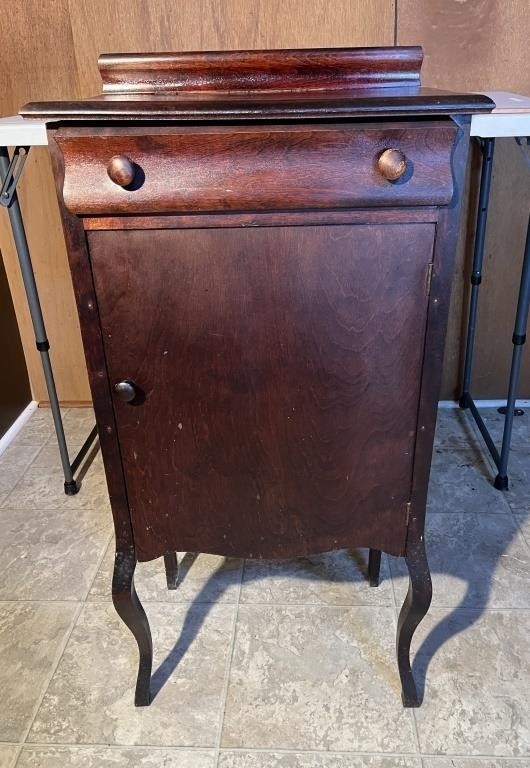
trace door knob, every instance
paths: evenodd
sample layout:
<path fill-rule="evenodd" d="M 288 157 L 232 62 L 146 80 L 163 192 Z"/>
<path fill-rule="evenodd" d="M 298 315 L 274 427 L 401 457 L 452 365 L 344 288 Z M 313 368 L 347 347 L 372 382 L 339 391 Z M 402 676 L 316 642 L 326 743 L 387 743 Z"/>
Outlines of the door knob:
<path fill-rule="evenodd" d="M 132 160 L 125 155 L 116 155 L 111 158 L 107 167 L 107 173 L 111 180 L 116 184 L 122 187 L 127 187 L 132 183 L 135 177 L 135 166 Z"/>
<path fill-rule="evenodd" d="M 377 163 L 379 171 L 384 178 L 390 181 L 394 181 L 401 177 L 405 172 L 407 164 L 406 156 L 401 150 L 394 148 L 387 148 L 378 157 Z"/>
<path fill-rule="evenodd" d="M 114 385 L 114 390 L 116 394 L 119 399 L 125 402 L 130 402 L 134 400 L 137 396 L 137 391 L 135 386 L 133 382 L 129 380 L 124 380 L 119 382 Z"/>

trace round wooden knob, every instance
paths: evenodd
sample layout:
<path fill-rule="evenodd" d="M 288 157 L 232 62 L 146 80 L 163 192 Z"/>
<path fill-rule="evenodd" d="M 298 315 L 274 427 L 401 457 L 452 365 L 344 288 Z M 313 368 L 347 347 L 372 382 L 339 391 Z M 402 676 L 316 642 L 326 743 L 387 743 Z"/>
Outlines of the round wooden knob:
<path fill-rule="evenodd" d="M 378 168 L 382 176 L 389 181 L 394 181 L 401 177 L 405 172 L 407 163 L 405 154 L 400 150 L 393 148 L 387 148 L 378 156 Z"/>
<path fill-rule="evenodd" d="M 137 392 L 135 386 L 133 382 L 129 380 L 124 380 L 119 382 L 114 385 L 114 390 L 116 394 L 119 399 L 125 402 L 130 402 L 134 400 L 137 396 Z"/>
<path fill-rule="evenodd" d="M 135 167 L 133 162 L 125 155 L 117 155 L 112 157 L 108 164 L 107 171 L 108 175 L 113 182 L 120 186 L 125 187 L 129 185 L 133 182 L 135 175 Z"/>

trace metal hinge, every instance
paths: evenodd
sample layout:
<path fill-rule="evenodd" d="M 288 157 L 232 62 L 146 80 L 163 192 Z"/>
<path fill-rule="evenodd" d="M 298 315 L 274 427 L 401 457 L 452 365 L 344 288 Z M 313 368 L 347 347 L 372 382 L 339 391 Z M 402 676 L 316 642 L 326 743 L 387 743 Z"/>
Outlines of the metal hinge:
<path fill-rule="evenodd" d="M 428 265 L 426 277 L 425 292 L 426 296 L 428 297 L 430 293 L 431 287 L 432 278 L 433 270 L 433 262 L 430 262 Z"/>
<path fill-rule="evenodd" d="M 408 527 L 410 518 L 411 508 L 411 502 L 408 502 L 406 505 L 406 527 Z"/>
<path fill-rule="evenodd" d="M 28 154 L 29 147 L 17 147 L 15 149 L 7 170 L 7 172 L 2 184 L 0 191 L 0 205 L 7 207 L 10 205 L 14 194 Z"/>

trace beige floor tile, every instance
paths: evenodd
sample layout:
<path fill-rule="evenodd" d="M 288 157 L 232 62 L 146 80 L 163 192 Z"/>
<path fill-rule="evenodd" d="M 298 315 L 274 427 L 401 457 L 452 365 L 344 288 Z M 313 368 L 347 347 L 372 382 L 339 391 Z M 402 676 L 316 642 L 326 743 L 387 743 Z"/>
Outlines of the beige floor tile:
<path fill-rule="evenodd" d="M 41 467 L 49 470 L 62 471 L 62 466 L 58 446 L 54 436 L 48 440 L 48 441 L 41 449 L 32 463 L 32 467 Z M 73 461 L 84 442 L 84 439 L 68 439 L 67 435 L 67 444 L 70 461 Z M 100 448 L 99 443 L 96 439 L 88 454 L 91 458 L 90 466 L 94 463 L 102 463 Z"/>
<path fill-rule="evenodd" d="M 241 596 L 241 601 L 247 603 L 276 603 L 342 605 L 393 605 L 392 591 L 387 560 L 384 555 L 381 564 L 381 581 L 378 588 L 371 588 L 366 576 L 368 550 L 340 550 L 340 551 L 286 561 L 246 561 Z"/>
<path fill-rule="evenodd" d="M 509 489 L 503 494 L 513 511 L 524 516 L 530 517 L 530 450 L 522 451 L 510 453 L 508 469 L 509 483 Z M 530 434 L 527 441 L 530 443 Z"/>
<path fill-rule="evenodd" d="M 149 707 L 135 708 L 133 703 L 137 666 L 137 649 L 132 635 L 118 617 L 112 605 L 107 603 L 93 603 L 85 605 L 42 703 L 28 738 L 28 742 L 140 745 L 212 747 L 216 745 L 226 664 L 232 632 L 234 606 L 200 606 L 191 608 L 185 605 L 151 604 L 145 605 L 153 634 L 155 656 L 152 689 L 161 688 Z"/>
<path fill-rule="evenodd" d="M 80 439 L 82 443 L 95 425 L 95 417 L 93 408 L 70 408 L 63 419 L 63 423 L 66 434 L 72 436 L 70 437 Z"/>
<path fill-rule="evenodd" d="M 185 750 L 132 747 L 108 747 L 104 746 L 82 747 L 29 747 L 24 748 L 18 761 L 17 768 L 215 768 L 215 757 L 213 753 Z"/>
<path fill-rule="evenodd" d="M 15 761 L 15 757 L 18 750 L 17 746 L 4 745 L 0 745 L 0 768 L 13 768 Z"/>
<path fill-rule="evenodd" d="M 423 768 L 526 768 L 530 764 L 525 760 L 505 758 L 483 757 L 478 758 L 442 757 L 423 757 Z"/>
<path fill-rule="evenodd" d="M 429 513 L 426 522 L 426 540 L 428 557 L 433 581 L 433 605 L 440 606 L 475 608 L 517 608 L 530 609 L 530 553 L 511 515 L 485 515 L 478 513 L 467 512 L 458 514 L 446 513 Z M 403 602 L 408 586 L 408 574 L 402 558 L 389 558 L 398 604 Z"/>
<path fill-rule="evenodd" d="M 394 653 L 395 621 L 393 609 L 381 607 L 336 607 L 240 605 L 221 744 L 224 749 L 241 748 L 267 750 L 277 749 L 388 752 L 415 752 L 415 745 L 411 713 L 402 707 Z"/>
<path fill-rule="evenodd" d="M 70 509 L 40 510 L 29 513 L 4 507 L 0 512 L 0 526 L 2 533 L 0 540 L 0 600 L 83 600 L 87 594 L 112 531 L 110 516 L 106 510 L 76 509 L 74 520 Z"/>
<path fill-rule="evenodd" d="M 528 547 L 530 547 L 530 514 L 515 513 L 514 517 L 522 534 L 522 535 L 525 540 Z"/>
<path fill-rule="evenodd" d="M 428 503 L 429 510 L 435 512 L 480 512 L 492 514 L 509 513 L 510 509 L 504 495 L 496 490 L 492 484 L 495 474 L 476 451 L 456 451 L 439 449 L 434 451 L 429 488 Z"/>
<path fill-rule="evenodd" d="M 454 449 L 470 449 L 477 443 L 477 434 L 474 422 L 468 410 L 465 411 L 458 408 L 439 408 L 437 418 L 435 436 L 435 446 L 439 448 Z"/>
<path fill-rule="evenodd" d="M 246 752 L 221 752 L 218 768 L 421 768 L 421 761 L 419 757 L 409 756 L 375 756 L 346 754 L 336 755 L 312 752 L 285 753 L 263 752 Z"/>
<path fill-rule="evenodd" d="M 179 583 L 176 590 L 167 590 L 163 557 L 151 562 L 137 564 L 135 575 L 136 589 L 142 601 L 156 601 L 182 603 L 186 602 L 205 603 L 219 602 L 226 603 L 236 603 L 239 595 L 242 571 L 242 564 L 240 560 L 202 553 L 198 555 L 180 552 L 178 556 L 179 566 Z M 88 599 L 91 601 L 110 600 L 115 547 L 113 539 L 109 545 L 102 564 L 93 583 Z"/>
<path fill-rule="evenodd" d="M 0 457 L 0 495 L 7 495 L 13 488 L 23 475 L 32 462 L 39 451 L 39 447 L 31 444 L 21 443 L 12 443 Z"/>
<path fill-rule="evenodd" d="M 76 603 L 0 603 L 0 694 L 1 698 L 0 715 L 0 741 L 15 742 L 21 738 L 30 721 L 33 709 L 42 693 L 42 688 L 51 672 L 62 643 L 70 627 L 77 608 Z"/>
<path fill-rule="evenodd" d="M 77 429 L 82 430 L 88 429 L 89 433 L 96 422 L 96 419 L 93 408 L 69 408 L 63 419 L 64 429 L 72 431 Z"/>
<path fill-rule="evenodd" d="M 23 478 L 14 488 L 4 501 L 2 505 L 23 510 L 66 508 L 73 511 L 81 508 L 92 509 L 107 509 L 110 516 L 110 504 L 103 469 L 92 468 L 83 479 L 80 490 L 75 496 L 67 496 L 64 492 L 64 478 L 61 470 L 47 470 L 37 466 L 32 466 L 26 472 Z"/>
<path fill-rule="evenodd" d="M 528 644 L 530 633 L 530 611 L 458 611 L 448 614 L 447 610 L 432 608 L 419 627 L 414 645 L 418 650 L 414 666 L 418 681 L 424 680 L 427 665 L 425 695 L 422 706 L 415 711 L 421 751 L 431 753 L 464 755 L 526 756 L 530 764 L 530 712 L 528 694 L 530 690 L 530 670 Z"/>
<path fill-rule="evenodd" d="M 23 428 L 16 437 L 16 444 L 29 444 L 35 447 L 42 446 L 54 432 L 54 426 L 52 413 L 50 408 L 37 408 Z M 64 421 L 68 413 L 68 409 L 61 409 L 61 414 Z"/>
<path fill-rule="evenodd" d="M 530 447 L 530 409 L 524 408 L 524 415 L 515 417 L 513 423 L 511 445 L 511 450 L 518 452 L 519 450 L 528 451 Z M 504 427 L 504 423 L 505 417 L 498 413 L 497 408 L 479 408 L 479 412 L 483 419 L 496 445 L 500 449 Z"/>

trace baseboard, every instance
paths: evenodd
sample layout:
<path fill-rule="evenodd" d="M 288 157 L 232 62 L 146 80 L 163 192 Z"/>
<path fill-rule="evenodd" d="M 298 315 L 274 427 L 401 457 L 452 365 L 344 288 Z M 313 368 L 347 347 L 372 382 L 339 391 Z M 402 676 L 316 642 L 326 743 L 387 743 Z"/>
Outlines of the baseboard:
<path fill-rule="evenodd" d="M 38 406 L 37 401 L 31 401 L 22 412 L 11 426 L 0 439 L 0 455 L 3 453 L 32 416 Z"/>
<path fill-rule="evenodd" d="M 498 399 L 500 400 L 488 400 L 485 399 L 481 400 L 473 400 L 477 408 L 498 408 L 506 405 L 506 400 Z M 438 408 L 460 408 L 458 401 L 448 400 L 441 400 L 438 404 Z M 525 408 L 530 408 L 530 399 L 516 399 L 516 407 L 524 409 Z"/>

